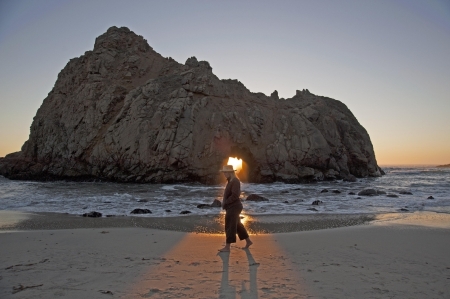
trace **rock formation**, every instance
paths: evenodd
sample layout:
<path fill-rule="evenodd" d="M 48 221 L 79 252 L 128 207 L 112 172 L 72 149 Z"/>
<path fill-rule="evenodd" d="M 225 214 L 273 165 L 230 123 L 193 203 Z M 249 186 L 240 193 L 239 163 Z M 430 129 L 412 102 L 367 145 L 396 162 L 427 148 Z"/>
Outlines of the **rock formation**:
<path fill-rule="evenodd" d="M 435 167 L 439 168 L 450 168 L 450 164 L 447 164 L 443 165 L 439 165 Z"/>
<path fill-rule="evenodd" d="M 305 89 L 288 99 L 280 99 L 276 91 L 269 97 L 261 93 L 252 93 L 238 80 L 220 80 L 214 75 L 208 62 L 191 57 L 182 65 L 170 58 L 165 58 L 153 50 L 144 39 L 126 28 L 111 27 L 95 41 L 94 49 L 70 61 L 60 73 L 55 84 L 35 116 L 31 127 L 29 139 L 19 152 L 13 153 L 0 160 L 0 174 L 13 179 L 34 179 L 38 180 L 67 179 L 77 180 L 96 179 L 129 182 L 142 182 L 161 183 L 198 181 L 209 184 L 216 183 L 221 177 L 218 171 L 230 156 L 244 159 L 243 179 L 252 182 L 271 182 L 275 181 L 296 182 L 357 177 L 380 176 L 381 170 L 377 165 L 369 135 L 343 103 L 326 97 L 314 95 Z"/>

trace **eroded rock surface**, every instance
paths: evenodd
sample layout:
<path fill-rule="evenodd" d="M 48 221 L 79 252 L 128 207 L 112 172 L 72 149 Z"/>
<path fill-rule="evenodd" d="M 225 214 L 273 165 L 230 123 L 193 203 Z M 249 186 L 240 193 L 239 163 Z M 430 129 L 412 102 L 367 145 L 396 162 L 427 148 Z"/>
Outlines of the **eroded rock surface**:
<path fill-rule="evenodd" d="M 382 174 L 376 162 L 372 144 L 366 131 L 343 103 L 326 97 L 314 95 L 307 90 L 298 91 L 294 97 L 280 100 L 276 91 L 270 97 L 260 93 L 252 93 L 238 80 L 220 80 L 214 75 L 208 62 L 191 57 L 183 65 L 170 58 L 165 58 L 153 50 L 144 39 L 126 28 L 112 27 L 96 39 L 94 49 L 77 58 L 72 59 L 60 73 L 54 87 L 44 100 L 33 121 L 29 138 L 19 152 L 11 154 L 0 160 L 0 174 L 13 179 L 100 179 L 127 182 L 149 182 L 160 183 L 198 181 L 205 183 L 216 183 L 221 177 L 218 171 L 231 155 L 245 160 L 244 172 L 239 177 L 252 182 L 270 182 L 277 181 L 294 182 L 374 176 Z"/>

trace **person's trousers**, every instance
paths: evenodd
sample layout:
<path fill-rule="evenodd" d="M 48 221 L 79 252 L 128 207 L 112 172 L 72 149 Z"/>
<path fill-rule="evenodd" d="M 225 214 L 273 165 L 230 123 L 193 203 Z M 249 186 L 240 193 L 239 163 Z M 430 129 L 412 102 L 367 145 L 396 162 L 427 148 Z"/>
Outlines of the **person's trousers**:
<path fill-rule="evenodd" d="M 230 207 L 226 210 L 225 219 L 225 223 L 226 243 L 236 243 L 236 233 L 241 241 L 249 237 L 249 236 L 244 226 L 240 220 L 240 214 L 243 208 L 241 204 Z"/>

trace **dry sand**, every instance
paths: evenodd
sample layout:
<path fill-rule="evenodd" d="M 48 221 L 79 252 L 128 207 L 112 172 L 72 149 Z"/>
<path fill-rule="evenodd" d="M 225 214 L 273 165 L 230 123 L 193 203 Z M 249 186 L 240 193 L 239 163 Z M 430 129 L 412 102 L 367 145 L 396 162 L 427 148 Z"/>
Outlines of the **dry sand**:
<path fill-rule="evenodd" d="M 238 242 L 232 249 L 231 253 L 217 253 L 217 249 L 223 246 L 224 236 L 215 234 L 191 233 L 144 228 L 123 227 L 105 228 L 86 228 L 4 231 L 0 235 L 0 298 L 253 298 L 450 298 L 450 215 L 430 213 L 382 215 L 373 224 L 311 231 L 251 235 L 255 244 L 248 250 L 239 249 L 245 242 Z M 9 213 L 9 220 L 0 212 L 0 221 L 22 223 L 28 216 L 19 213 L 20 221 Z"/>

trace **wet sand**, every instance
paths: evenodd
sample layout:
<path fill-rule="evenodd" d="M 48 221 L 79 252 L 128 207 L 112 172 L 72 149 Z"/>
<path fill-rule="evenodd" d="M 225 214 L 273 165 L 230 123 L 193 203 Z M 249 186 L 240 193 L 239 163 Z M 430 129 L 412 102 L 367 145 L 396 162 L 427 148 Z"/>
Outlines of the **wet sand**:
<path fill-rule="evenodd" d="M 208 216 L 189 215 L 174 217 L 153 217 L 123 216 L 92 218 L 75 215 L 55 213 L 29 213 L 13 211 L 0 211 L 0 223 L 0 232 L 3 230 L 31 230 L 54 229 L 99 228 L 109 228 L 116 227 L 120 228 L 133 227 L 148 228 L 177 231 L 188 232 L 221 234 L 224 230 L 224 215 Z M 246 215 L 242 216 L 242 220 L 249 232 L 256 234 L 290 232 L 324 229 L 365 224 L 375 219 L 375 215 L 369 214 L 350 214 L 352 215 L 338 214 L 333 215 L 327 214 L 316 214 L 314 215 L 265 215 L 254 217 Z"/>
<path fill-rule="evenodd" d="M 450 288 L 450 214 L 418 213 L 380 215 L 368 225 L 313 230 L 293 231 L 282 233 L 260 233 L 250 235 L 255 244 L 248 250 L 238 249 L 245 243 L 238 241 L 229 254 L 216 252 L 224 243 L 224 235 L 215 233 L 187 232 L 203 221 L 190 217 L 179 217 L 170 227 L 183 226 L 185 231 L 167 230 L 144 227 L 130 227 L 127 219 L 90 219 L 65 215 L 25 214 L 18 213 L 19 220 L 10 214 L 7 222 L 4 210 L 0 215 L 3 230 L 0 234 L 0 298 L 223 298 L 448 298 Z M 286 216 L 281 219 L 270 217 L 251 220 L 275 232 L 282 223 L 302 223 Z M 314 227 L 333 227 L 338 219 L 345 220 L 341 216 L 319 221 L 326 222 Z M 133 222 L 137 226 L 149 224 L 140 218 Z M 215 223 L 220 226 L 220 219 L 208 219 L 206 223 Z M 298 227 L 312 228 L 304 224 L 315 219 L 309 219 Z"/>

